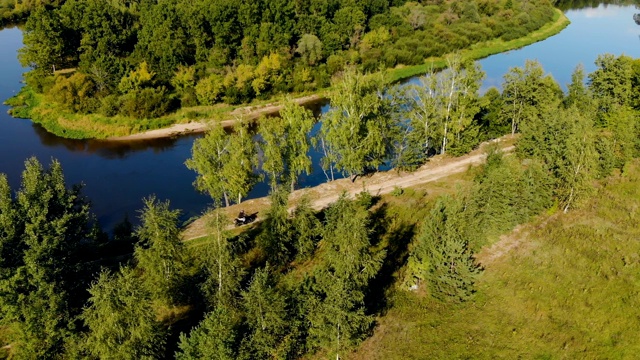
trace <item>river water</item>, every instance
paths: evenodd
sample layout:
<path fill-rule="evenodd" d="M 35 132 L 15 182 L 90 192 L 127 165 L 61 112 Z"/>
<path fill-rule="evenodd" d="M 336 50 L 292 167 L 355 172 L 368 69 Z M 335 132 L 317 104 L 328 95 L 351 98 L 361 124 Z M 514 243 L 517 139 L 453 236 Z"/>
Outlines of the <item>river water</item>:
<path fill-rule="evenodd" d="M 93 209 L 104 229 L 109 229 L 126 215 L 133 219 L 142 205 L 142 199 L 154 193 L 159 199 L 170 199 L 172 207 L 183 209 L 183 219 L 199 215 L 209 206 L 210 198 L 195 191 L 192 185 L 196 174 L 184 167 L 184 161 L 189 158 L 192 144 L 197 135 L 185 136 L 179 138 L 127 143 L 113 143 L 91 140 L 69 140 L 53 136 L 28 120 L 14 119 L 6 114 L 7 107 L 0 104 L 0 172 L 5 173 L 14 189 L 18 188 L 25 159 L 34 156 L 47 165 L 53 157 L 62 163 L 68 184 L 85 183 L 84 194 L 92 200 Z M 523 66 L 526 59 L 537 59 L 563 87 L 570 82 L 571 73 L 577 64 L 582 63 L 588 73 L 595 69 L 594 61 L 598 54 L 607 53 L 640 57 L 640 28 L 631 17 L 639 11 L 632 6 L 601 5 L 595 8 L 587 8 L 565 11 L 572 23 L 558 35 L 521 49 L 489 57 L 479 61 L 487 75 L 483 88 L 500 85 L 503 76 L 511 67 Z M 20 89 L 23 70 L 16 58 L 17 51 L 22 45 L 22 32 L 16 28 L 0 30 L 0 100 L 4 101 Z M 315 164 L 314 175 L 301 179 L 300 186 L 314 186 L 326 180 L 319 167 Z M 266 196 L 268 188 L 263 182 L 253 190 L 249 197 Z M 327 106 L 317 105 L 313 110 L 318 113 L 327 110 Z M 320 155 L 313 153 L 314 159 Z"/>

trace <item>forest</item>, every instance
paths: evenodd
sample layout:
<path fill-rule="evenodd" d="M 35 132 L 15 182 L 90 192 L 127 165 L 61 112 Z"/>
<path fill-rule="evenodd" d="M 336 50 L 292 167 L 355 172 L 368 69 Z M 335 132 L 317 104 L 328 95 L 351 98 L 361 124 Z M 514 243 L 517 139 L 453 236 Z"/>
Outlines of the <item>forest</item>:
<path fill-rule="evenodd" d="M 74 129 L 74 123 L 91 116 L 92 122 L 126 122 L 139 131 L 151 126 L 165 126 L 166 116 L 184 108 L 187 118 L 211 117 L 216 104 L 241 104 L 257 99 L 268 99 L 278 94 L 314 92 L 329 86 L 332 78 L 348 67 L 356 67 L 362 72 L 424 64 L 426 58 L 442 56 L 491 39 L 511 40 L 525 36 L 551 21 L 557 14 L 548 0 L 491 0 L 407 2 L 402 0 L 366 0 L 246 1 L 242 0 L 206 1 L 143 1 L 71 0 L 57 6 L 38 6 L 31 13 L 24 27 L 24 46 L 19 56 L 23 65 L 32 68 L 26 75 L 22 103 L 39 108 L 41 113 L 64 114 L 66 128 Z M 36 114 L 21 114 L 20 106 L 16 106 L 14 115 L 37 119 Z M 72 133 L 46 127 L 50 131 L 69 137 L 79 136 Z"/>
<path fill-rule="evenodd" d="M 47 169 L 35 159 L 26 160 L 20 189 L 11 190 L 5 176 L 0 176 L 0 336 L 5 356 L 18 359 L 49 358 L 172 358 L 183 359 L 346 358 L 376 331 L 378 322 L 397 309 L 410 313 L 427 300 L 430 317 L 484 301 L 477 284 L 485 272 L 476 255 L 514 227 L 546 214 L 569 214 L 580 210 L 615 176 L 633 173 L 634 158 L 638 157 L 640 61 L 624 56 L 600 55 L 594 73 L 586 74 L 578 65 L 566 92 L 534 60 L 505 74 L 501 92 L 495 89 L 479 94 L 482 71 L 475 63 L 463 64 L 450 57 L 448 70 L 424 76 L 419 87 L 390 86 L 379 77 L 348 70 L 335 84 L 330 98 L 333 110 L 325 115 L 319 137 L 312 140 L 295 132 L 314 121 L 304 108 L 289 104 L 280 117 L 260 122 L 262 166 L 271 184 L 270 206 L 255 226 L 231 231 L 221 206 L 241 198 L 254 179 L 256 145 L 250 141 L 246 123 L 227 133 L 216 127 L 194 144 L 193 155 L 185 164 L 199 173 L 195 186 L 210 195 L 214 205 L 208 217 L 208 236 L 189 242 L 182 241 L 179 211 L 153 196 L 146 199 L 136 227 L 127 219 L 107 234 L 96 222 L 80 186 L 67 186 L 60 163 L 53 161 Z M 431 194 L 400 188 L 388 197 L 375 196 L 365 191 L 353 198 L 343 196 L 321 212 L 314 212 L 303 199 L 288 213 L 288 194 L 309 164 L 304 155 L 309 145 L 325 149 L 324 169 L 330 180 L 334 172 L 363 177 L 386 163 L 408 172 L 438 154 L 463 154 L 483 140 L 515 133 L 515 153 L 506 153 L 497 146 L 488 147 L 486 165 L 468 171 L 464 184 Z M 634 257 L 624 257 L 625 264 L 636 264 Z M 230 163 L 235 168 L 212 169 Z M 615 348 L 616 342 L 597 349 Z"/>

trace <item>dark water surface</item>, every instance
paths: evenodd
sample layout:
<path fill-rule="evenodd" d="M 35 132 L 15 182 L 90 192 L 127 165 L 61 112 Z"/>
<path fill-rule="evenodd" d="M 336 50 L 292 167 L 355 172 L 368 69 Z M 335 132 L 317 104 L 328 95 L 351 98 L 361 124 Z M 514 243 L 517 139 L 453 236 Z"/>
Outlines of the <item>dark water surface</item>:
<path fill-rule="evenodd" d="M 45 165 L 54 157 L 62 163 L 68 184 L 85 183 L 84 193 L 93 201 L 93 211 L 107 230 L 123 218 L 126 212 L 133 219 L 142 205 L 142 198 L 154 193 L 161 199 L 170 199 L 172 207 L 183 209 L 185 219 L 200 214 L 209 204 L 209 198 L 196 192 L 192 186 L 196 174 L 184 167 L 184 162 L 190 155 L 192 143 L 198 135 L 186 136 L 180 138 L 126 143 L 110 143 L 102 141 L 84 141 L 63 139 L 52 135 L 27 120 L 15 119 L 6 114 L 7 107 L 0 104 L 0 172 L 6 173 L 13 188 L 18 188 L 25 158 L 35 156 Z M 509 68 L 523 65 L 526 59 L 538 59 L 549 73 L 564 87 L 570 80 L 571 73 L 578 63 L 584 64 L 588 73 L 596 68 L 593 63 L 599 53 L 625 54 L 640 58 L 640 27 L 631 19 L 635 11 L 640 12 L 631 6 L 602 5 L 597 8 L 587 8 L 565 12 L 573 23 L 561 33 L 553 37 L 522 49 L 492 56 L 479 62 L 488 75 L 483 88 L 499 85 Z M 22 45 L 22 33 L 17 27 L 0 31 L 0 100 L 4 101 L 19 90 L 23 70 L 16 58 L 17 51 Z M 313 176 L 301 178 L 300 186 L 314 186 L 325 181 L 325 177 L 316 162 Z M 267 195 L 267 187 L 264 183 L 258 185 L 251 193 L 249 198 Z M 315 112 L 326 111 L 327 106 L 316 105 Z M 320 154 L 314 153 L 313 158 L 318 159 Z"/>

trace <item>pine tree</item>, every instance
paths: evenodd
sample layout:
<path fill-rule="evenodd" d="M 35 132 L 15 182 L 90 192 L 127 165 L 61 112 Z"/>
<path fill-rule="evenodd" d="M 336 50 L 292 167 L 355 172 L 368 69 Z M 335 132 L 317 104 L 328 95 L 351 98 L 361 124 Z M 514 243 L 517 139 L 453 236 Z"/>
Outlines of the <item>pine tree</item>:
<path fill-rule="evenodd" d="M 181 334 L 179 345 L 180 350 L 175 354 L 176 360 L 195 360 L 199 359 L 222 360 L 232 360 L 237 359 L 235 345 L 237 334 L 237 319 L 233 312 L 223 306 L 218 306 L 205 317 L 198 326 L 190 332 L 188 336 Z"/>
<path fill-rule="evenodd" d="M 143 201 L 145 206 L 140 215 L 141 224 L 137 231 L 140 242 L 135 248 L 134 255 L 137 262 L 137 268 L 143 271 L 142 279 L 154 298 L 168 305 L 174 304 L 181 298 L 179 288 L 186 274 L 188 256 L 180 237 L 180 229 L 178 225 L 180 210 L 170 210 L 169 202 L 159 202 L 153 196 Z"/>
<path fill-rule="evenodd" d="M 3 246 L 10 243 L 16 257 L 7 263 L 3 260 L 4 273 L 0 285 L 0 302 L 3 312 L 2 321 L 15 325 L 16 357 L 21 358 L 51 358 L 62 352 L 65 343 L 71 336 L 72 330 L 77 324 L 77 316 L 86 297 L 84 290 L 91 267 L 84 263 L 82 255 L 83 243 L 90 244 L 89 206 L 81 195 L 79 185 L 67 189 L 60 163 L 54 160 L 47 171 L 34 157 L 25 161 L 25 170 L 22 176 L 22 185 L 14 201 L 13 209 L 9 203 L 8 188 L 6 184 L 2 185 L 2 219 L 7 222 L 13 217 L 13 224 L 4 229 L 2 252 L 9 250 Z"/>
<path fill-rule="evenodd" d="M 463 201 L 459 199 L 453 199 L 445 196 L 440 198 L 431 212 L 431 216 L 423 226 L 412 251 L 409 256 L 409 260 L 413 266 L 410 269 L 413 277 L 426 282 L 432 296 L 441 300 L 462 301 L 468 300 L 474 292 L 474 283 L 480 269 L 473 258 L 469 240 L 469 231 L 467 227 Z"/>
<path fill-rule="evenodd" d="M 135 272 L 127 268 L 121 268 L 117 274 L 111 274 L 107 271 L 103 271 L 89 290 L 90 295 L 89 304 L 83 311 L 82 318 L 89 329 L 85 347 L 87 353 L 94 357 L 104 359 L 155 359 L 161 357 L 163 353 L 166 339 L 165 331 L 160 323 L 156 319 L 156 314 L 151 305 L 151 294 L 141 280 L 135 276 Z"/>
<path fill-rule="evenodd" d="M 250 358 L 259 358 L 263 359 L 270 358 L 277 359 L 286 358 L 291 344 L 287 338 L 289 323 L 287 309 L 287 300 L 277 287 L 276 282 L 268 265 L 264 269 L 256 269 L 247 290 L 242 293 L 244 313 L 250 332 L 244 345 L 244 355 Z"/>
<path fill-rule="evenodd" d="M 380 269 L 384 252 L 376 252 L 371 249 L 368 211 L 354 201 L 348 200 L 344 195 L 327 210 L 325 225 L 320 245 L 321 253 L 320 258 L 322 262 L 315 274 L 314 293 L 307 300 L 307 320 L 310 324 L 308 342 L 309 346 L 323 348 L 338 357 L 347 349 L 358 343 L 363 337 L 373 320 L 366 312 L 364 301 L 364 295 L 370 281 Z"/>

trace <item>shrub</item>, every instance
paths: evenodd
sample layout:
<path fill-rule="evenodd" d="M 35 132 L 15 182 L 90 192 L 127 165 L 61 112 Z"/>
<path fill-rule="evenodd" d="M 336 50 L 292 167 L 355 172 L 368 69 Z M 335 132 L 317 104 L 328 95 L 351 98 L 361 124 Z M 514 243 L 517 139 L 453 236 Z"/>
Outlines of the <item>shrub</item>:
<path fill-rule="evenodd" d="M 175 103 L 172 98 L 168 96 L 166 89 L 163 87 L 158 88 L 146 88 L 131 92 L 121 97 L 122 105 L 120 113 L 126 116 L 137 118 L 155 118 L 166 114 L 175 107 Z"/>

